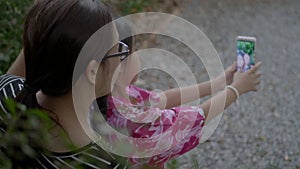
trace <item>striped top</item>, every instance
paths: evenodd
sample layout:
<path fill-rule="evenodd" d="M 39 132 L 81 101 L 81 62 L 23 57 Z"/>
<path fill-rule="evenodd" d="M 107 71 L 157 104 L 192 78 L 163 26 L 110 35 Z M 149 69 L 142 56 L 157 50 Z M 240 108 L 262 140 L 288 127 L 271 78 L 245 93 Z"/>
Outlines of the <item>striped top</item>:
<path fill-rule="evenodd" d="M 61 168 L 67 169 L 71 168 L 72 169 L 80 167 L 86 169 L 121 169 L 130 168 L 126 165 L 122 164 L 118 162 L 120 157 L 109 153 L 104 150 L 95 143 L 91 143 L 86 146 L 73 151 L 68 152 L 64 153 L 50 153 L 51 155 L 40 153 L 40 156 L 37 161 L 38 168 L 45 168 L 49 169 L 52 168 L 56 169 Z M 0 108 L 8 115 L 9 113 L 4 107 L 3 99 L 6 98 L 11 97 L 15 98 L 21 90 L 23 88 L 24 80 L 23 78 L 12 75 L 6 74 L 1 76 L 0 77 Z M 0 116 L 0 120 L 4 119 Z M 1 132 L 6 132 L 2 130 Z"/>

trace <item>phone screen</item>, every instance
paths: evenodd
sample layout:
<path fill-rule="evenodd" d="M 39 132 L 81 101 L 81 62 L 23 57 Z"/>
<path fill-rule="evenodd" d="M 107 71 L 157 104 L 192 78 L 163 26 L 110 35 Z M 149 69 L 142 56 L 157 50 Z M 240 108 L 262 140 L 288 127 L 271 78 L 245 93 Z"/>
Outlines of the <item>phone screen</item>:
<path fill-rule="evenodd" d="M 237 42 L 237 70 L 240 72 L 245 72 L 250 69 L 255 65 L 255 41 L 245 40 L 238 39 Z"/>

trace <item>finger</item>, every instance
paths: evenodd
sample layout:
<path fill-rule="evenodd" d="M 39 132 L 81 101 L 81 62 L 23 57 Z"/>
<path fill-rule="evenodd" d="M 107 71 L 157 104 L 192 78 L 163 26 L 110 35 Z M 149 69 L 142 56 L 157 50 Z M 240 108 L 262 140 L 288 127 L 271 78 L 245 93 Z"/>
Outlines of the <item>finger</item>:
<path fill-rule="evenodd" d="M 253 66 L 259 68 L 261 66 L 262 62 L 259 62 Z"/>
<path fill-rule="evenodd" d="M 261 65 L 261 62 L 259 62 L 251 68 L 248 72 L 251 73 L 253 73 L 257 71 Z"/>
<path fill-rule="evenodd" d="M 235 72 L 237 69 L 237 62 L 236 61 L 232 64 L 231 68 L 232 72 Z"/>
<path fill-rule="evenodd" d="M 253 89 L 254 92 L 257 92 L 258 90 L 255 86 Z"/>
<path fill-rule="evenodd" d="M 234 71 L 236 68 L 236 62 L 234 62 L 234 63 L 226 68 L 226 71 Z"/>
<path fill-rule="evenodd" d="M 260 80 L 256 80 L 255 83 L 255 85 L 259 85 L 260 84 Z"/>
<path fill-rule="evenodd" d="M 259 89 L 259 85 L 258 85 L 255 87 L 255 91 L 258 91 Z"/>
<path fill-rule="evenodd" d="M 258 78 L 262 76 L 260 75 L 262 75 L 260 71 L 259 71 L 255 73 L 257 79 Z"/>

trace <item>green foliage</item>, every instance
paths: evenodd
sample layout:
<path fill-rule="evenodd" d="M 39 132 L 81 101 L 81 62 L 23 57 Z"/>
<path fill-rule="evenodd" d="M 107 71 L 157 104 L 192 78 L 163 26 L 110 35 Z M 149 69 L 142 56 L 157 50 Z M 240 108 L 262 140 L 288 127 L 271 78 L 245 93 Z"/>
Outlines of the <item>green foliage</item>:
<path fill-rule="evenodd" d="M 33 2 L 33 0 L 0 0 L 0 56 L 0 75 L 6 72 L 9 67 L 18 55 L 22 47 L 22 42 L 23 24 L 28 8 L 30 7 Z"/>
<path fill-rule="evenodd" d="M 0 0 L 0 60 L 0 75 L 5 73 L 9 67 L 15 59 L 19 54 L 22 48 L 22 43 L 23 25 L 26 14 L 32 4 L 33 4 L 34 0 Z M 125 15 L 128 14 L 139 12 L 147 11 L 150 5 L 150 2 L 145 0 L 111 0 L 111 3 L 116 6 L 121 13 Z M 151 1 L 151 7 L 157 1 Z M 101 0 L 104 1 L 109 1 L 107 0 Z"/>
<path fill-rule="evenodd" d="M 143 0 L 120 0 L 116 2 L 117 5 L 122 14 L 126 15 L 129 14 L 135 13 L 142 12 L 147 10 L 147 6 L 148 8 L 150 5 L 149 1 Z M 153 1 L 152 2 L 153 4 Z"/>
<path fill-rule="evenodd" d="M 192 156 L 192 160 L 193 168 L 196 169 L 200 169 L 200 167 L 197 159 L 197 155 L 193 154 Z"/>
<path fill-rule="evenodd" d="M 179 165 L 177 160 L 175 159 L 174 159 L 170 161 L 166 164 L 167 169 L 175 169 L 179 168 Z"/>
<path fill-rule="evenodd" d="M 12 99 L 5 100 L 6 108 L 10 114 L 7 114 L 0 109 L 0 116 L 3 118 L 0 121 L 0 128 L 4 129 L 6 132 L 0 131 L 0 149 L 1 147 L 0 156 L 0 168 L 8 168 L 6 169 L 14 168 L 18 169 L 19 168 L 25 169 L 34 167 L 33 164 L 36 164 L 35 159 L 40 151 L 43 151 L 46 144 L 49 139 L 49 133 L 48 131 L 51 127 L 52 122 L 48 115 L 40 110 L 32 109 L 27 109 L 24 105 L 17 103 Z"/>

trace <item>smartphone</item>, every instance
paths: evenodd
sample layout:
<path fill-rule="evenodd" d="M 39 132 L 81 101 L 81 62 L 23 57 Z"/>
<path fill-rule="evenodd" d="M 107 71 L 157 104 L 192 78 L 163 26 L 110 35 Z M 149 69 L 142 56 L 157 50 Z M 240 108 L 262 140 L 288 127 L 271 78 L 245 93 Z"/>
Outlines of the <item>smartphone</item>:
<path fill-rule="evenodd" d="M 256 38 L 254 37 L 238 36 L 236 39 L 237 47 L 236 45 L 237 53 L 237 71 L 241 72 L 245 72 L 252 68 L 255 64 L 255 54 L 256 42 Z"/>

